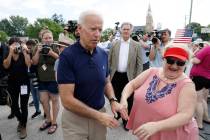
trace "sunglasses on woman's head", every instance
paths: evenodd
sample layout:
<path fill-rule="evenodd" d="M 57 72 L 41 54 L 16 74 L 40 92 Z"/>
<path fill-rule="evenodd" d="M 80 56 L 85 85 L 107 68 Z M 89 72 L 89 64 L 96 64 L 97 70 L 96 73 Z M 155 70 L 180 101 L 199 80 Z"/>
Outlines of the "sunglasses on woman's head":
<path fill-rule="evenodd" d="M 168 64 L 172 65 L 176 63 L 177 66 L 184 66 L 186 62 L 185 61 L 177 60 L 171 57 L 167 57 L 165 58 L 167 63 Z"/>

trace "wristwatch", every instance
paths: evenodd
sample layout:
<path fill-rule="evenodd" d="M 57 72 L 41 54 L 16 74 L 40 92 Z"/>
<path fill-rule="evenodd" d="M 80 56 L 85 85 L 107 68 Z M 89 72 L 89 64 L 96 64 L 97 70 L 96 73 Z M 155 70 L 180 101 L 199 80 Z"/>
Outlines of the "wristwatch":
<path fill-rule="evenodd" d="M 110 103 L 113 101 L 119 102 L 118 101 L 116 97 L 111 97 L 109 100 Z"/>

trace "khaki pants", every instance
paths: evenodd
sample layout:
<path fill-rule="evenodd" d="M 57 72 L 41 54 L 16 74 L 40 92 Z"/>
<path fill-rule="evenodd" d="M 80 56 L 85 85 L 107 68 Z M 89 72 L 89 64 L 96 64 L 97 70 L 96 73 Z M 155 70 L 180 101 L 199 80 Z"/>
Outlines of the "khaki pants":
<path fill-rule="evenodd" d="M 80 116 L 68 110 L 64 109 L 62 115 L 62 124 L 63 136 L 64 140 L 106 140 L 106 131 L 107 133 L 106 127 L 99 123 L 98 121 Z M 99 111 L 104 112 L 105 112 L 105 108 L 103 108 Z"/>

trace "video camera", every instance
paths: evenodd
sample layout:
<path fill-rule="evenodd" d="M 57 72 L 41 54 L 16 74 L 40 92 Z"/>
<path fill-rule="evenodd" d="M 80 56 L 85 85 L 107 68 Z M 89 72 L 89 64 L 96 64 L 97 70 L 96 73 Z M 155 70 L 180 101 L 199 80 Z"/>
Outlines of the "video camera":
<path fill-rule="evenodd" d="M 152 38 L 151 40 L 153 44 L 155 44 L 159 41 L 157 40 L 161 40 L 162 34 L 164 31 L 165 30 L 155 30 L 149 34 Z"/>
<path fill-rule="evenodd" d="M 162 36 L 164 33 L 168 33 L 169 36 L 171 36 L 171 32 L 167 27 L 166 29 L 160 30 L 154 30 L 154 31 L 150 33 L 151 37 L 154 37 L 152 39 L 152 43 L 155 44 L 156 44 L 158 40 L 162 41 Z"/>
<path fill-rule="evenodd" d="M 119 26 L 120 22 L 115 22 L 116 26 L 115 25 L 115 30 L 118 31 L 119 30 Z"/>
<path fill-rule="evenodd" d="M 143 31 L 139 29 L 137 30 L 131 34 L 131 37 L 133 40 L 138 42 L 140 38 L 141 40 L 143 36 Z"/>
<path fill-rule="evenodd" d="M 68 26 L 67 31 L 71 33 L 75 33 L 75 32 L 77 28 L 77 21 L 75 20 L 69 20 L 67 26 L 67 28 Z"/>

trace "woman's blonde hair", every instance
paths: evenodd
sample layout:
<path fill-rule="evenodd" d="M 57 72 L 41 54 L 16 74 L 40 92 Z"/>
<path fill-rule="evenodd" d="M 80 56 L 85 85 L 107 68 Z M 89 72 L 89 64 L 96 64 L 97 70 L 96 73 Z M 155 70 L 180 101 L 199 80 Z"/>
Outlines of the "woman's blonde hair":
<path fill-rule="evenodd" d="M 39 33 L 39 38 L 42 39 L 44 34 L 49 33 L 53 35 L 51 31 L 47 28 L 43 28 Z"/>

